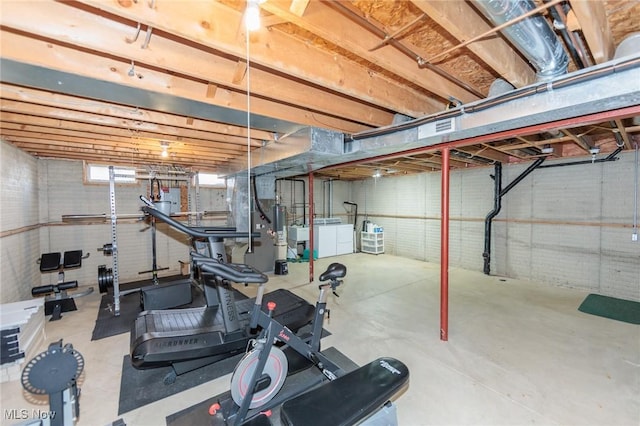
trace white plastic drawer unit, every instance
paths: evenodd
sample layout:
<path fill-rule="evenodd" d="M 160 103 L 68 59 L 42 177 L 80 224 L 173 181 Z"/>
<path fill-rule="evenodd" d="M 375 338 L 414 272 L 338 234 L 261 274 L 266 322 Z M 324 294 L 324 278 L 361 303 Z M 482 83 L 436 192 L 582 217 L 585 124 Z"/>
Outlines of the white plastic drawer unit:
<path fill-rule="evenodd" d="M 380 254 L 384 252 L 384 232 L 361 232 L 361 251 L 364 253 L 376 254 Z"/>

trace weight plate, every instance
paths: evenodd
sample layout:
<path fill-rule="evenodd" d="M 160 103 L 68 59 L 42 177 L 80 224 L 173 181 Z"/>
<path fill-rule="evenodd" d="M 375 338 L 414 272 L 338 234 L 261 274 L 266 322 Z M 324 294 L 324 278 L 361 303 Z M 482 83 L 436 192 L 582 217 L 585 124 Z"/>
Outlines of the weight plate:
<path fill-rule="evenodd" d="M 109 288 L 113 288 L 113 276 L 112 269 L 107 269 L 105 265 L 100 265 L 98 268 L 98 281 L 99 289 L 100 293 L 107 293 Z"/>

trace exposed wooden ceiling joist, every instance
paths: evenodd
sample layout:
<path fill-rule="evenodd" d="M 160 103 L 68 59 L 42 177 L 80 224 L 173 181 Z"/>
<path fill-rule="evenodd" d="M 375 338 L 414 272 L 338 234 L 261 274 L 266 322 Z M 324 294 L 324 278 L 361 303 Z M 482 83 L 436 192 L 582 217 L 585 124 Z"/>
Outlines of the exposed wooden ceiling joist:
<path fill-rule="evenodd" d="M 0 72 L 0 137 L 34 156 L 145 165 L 156 163 L 213 170 L 244 159 L 248 148 L 259 149 L 295 129 L 314 127 L 352 134 L 443 111 L 449 102 L 467 104 L 485 97 L 497 77 L 518 88 L 535 83 L 535 69 L 469 1 L 299 0 L 267 0 L 261 4 L 262 29 L 247 36 L 242 24 L 245 0 L 177 1 L 87 0 L 62 2 L 51 0 L 0 0 L 0 62 L 24 65 L 13 69 L 41 73 L 28 79 L 7 79 Z M 450 159 L 452 168 L 532 160 L 540 155 L 542 147 L 552 148 L 554 156 L 589 155 L 590 146 L 609 153 L 621 145 L 631 151 L 640 141 L 639 118 L 615 116 L 610 121 L 522 136 L 503 135 L 498 139 L 457 148 Z M 584 57 L 587 67 L 610 60 L 618 43 L 640 30 L 640 3 L 636 0 L 601 1 L 569 0 L 551 4 L 566 22 L 569 39 Z M 366 179 L 378 168 L 391 175 L 441 169 L 441 160 L 436 149 L 386 160 L 373 158 L 363 164 L 351 164 L 318 172 L 316 176 L 338 176 L 342 179 Z M 541 14 L 569 53 L 561 24 L 554 27 L 550 10 Z M 101 90 L 85 91 L 66 87 L 74 83 L 100 85 Z M 163 140 L 170 144 L 172 157 L 166 161 L 159 157 Z M 533 7 L 548 6 L 550 2 L 532 1 Z M 39 85 L 38 77 L 52 77 Z M 580 65 L 574 59 L 570 72 Z"/>
<path fill-rule="evenodd" d="M 263 29 L 251 35 L 250 52 L 251 62 L 289 76 L 294 77 L 367 102 L 394 110 L 404 110 L 404 115 L 417 116 L 425 112 L 424 106 L 430 102 L 429 98 L 405 87 L 377 73 L 372 73 L 364 67 L 294 38 L 274 28 L 269 30 Z M 108 12 L 134 22 L 141 22 L 147 26 L 163 31 L 229 55 L 242 58 L 247 56 L 247 46 L 242 25 L 242 13 L 215 1 L 209 2 L 192 2 L 188 8 L 181 3 L 168 1 L 159 4 L 153 9 L 145 2 L 87 1 L 82 3 Z M 403 98 L 402 106 L 396 99 Z M 300 61 L 295 58 L 305 58 Z"/>

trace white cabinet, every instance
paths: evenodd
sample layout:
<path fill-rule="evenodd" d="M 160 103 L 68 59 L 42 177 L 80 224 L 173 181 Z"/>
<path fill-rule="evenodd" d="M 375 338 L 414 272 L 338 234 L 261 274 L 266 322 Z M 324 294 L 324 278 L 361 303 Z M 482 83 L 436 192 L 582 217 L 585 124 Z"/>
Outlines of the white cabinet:
<path fill-rule="evenodd" d="M 288 239 L 292 240 L 296 242 L 304 242 L 309 240 L 309 227 L 305 226 L 288 226 Z"/>
<path fill-rule="evenodd" d="M 361 251 L 364 253 L 379 254 L 384 252 L 384 232 L 361 232 Z"/>
<path fill-rule="evenodd" d="M 317 253 L 317 257 L 320 258 L 353 253 L 353 225 L 347 224 L 341 225 L 318 225 L 314 226 L 314 249 Z"/>
<path fill-rule="evenodd" d="M 326 225 L 322 226 L 314 226 L 314 249 L 317 253 L 317 257 L 321 258 L 333 256 L 337 255 L 336 245 L 337 243 L 335 226 L 331 225 Z"/>

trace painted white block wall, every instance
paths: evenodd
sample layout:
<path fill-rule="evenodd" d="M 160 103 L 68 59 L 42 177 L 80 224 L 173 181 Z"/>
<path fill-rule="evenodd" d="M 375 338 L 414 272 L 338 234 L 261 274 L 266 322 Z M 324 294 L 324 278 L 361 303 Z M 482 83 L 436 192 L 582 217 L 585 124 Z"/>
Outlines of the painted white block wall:
<path fill-rule="evenodd" d="M 354 197 L 363 208 L 363 215 L 384 228 L 385 236 L 385 251 L 392 254 L 432 262 L 440 262 L 440 219 L 441 213 L 440 194 L 441 182 L 439 173 L 424 173 L 415 175 L 401 176 L 390 175 L 380 178 L 356 182 L 352 184 Z M 483 168 L 450 173 L 450 262 L 456 266 L 472 269 L 482 268 L 483 232 L 484 224 L 474 210 L 479 205 L 488 211 L 492 205 L 492 187 L 488 169 Z"/>
<path fill-rule="evenodd" d="M 96 250 L 111 241 L 111 228 L 109 219 L 103 223 L 62 223 L 62 215 L 91 214 L 110 214 L 109 184 L 84 184 L 83 179 L 83 163 L 78 161 L 36 159 L 2 141 L 1 162 L 2 191 L 0 197 L 0 231 L 1 269 L 0 304 L 30 299 L 32 286 L 57 282 L 57 273 L 41 274 L 36 262 L 42 253 L 81 249 L 90 256 L 82 260 L 82 268 L 66 270 L 65 280 L 77 280 L 80 286 L 93 286 L 97 292 L 98 265 L 112 266 L 112 258 Z M 139 274 L 140 271 L 150 270 L 152 266 L 152 245 L 151 232 L 146 222 L 131 219 L 118 221 L 117 228 L 119 273 L 120 283 L 151 278 L 151 274 Z M 180 273 L 179 260 L 187 260 L 189 249 L 187 236 L 162 223 L 158 223 L 156 236 L 157 252 L 157 266 L 170 268 L 159 272 L 160 276 Z M 118 214 L 136 214 L 140 212 L 141 203 L 138 197 L 148 192 L 147 181 L 142 181 L 136 184 L 116 185 L 116 209 Z M 226 211 L 226 189 L 200 188 L 201 211 Z"/>
<path fill-rule="evenodd" d="M 640 300 L 640 242 L 631 242 L 631 226 L 633 214 L 634 153 L 619 154 L 620 161 L 576 166 L 538 169 L 522 181 L 503 198 L 501 212 L 493 222 L 491 274 L 531 280 L 634 300 Z M 440 199 L 441 177 L 439 172 L 405 176 L 390 176 L 351 183 L 352 197 L 361 207 L 361 215 L 384 227 L 386 253 L 433 262 L 440 261 Z M 450 172 L 450 266 L 483 271 L 484 219 L 493 207 L 493 167 Z M 526 165 L 503 166 L 503 188 L 525 169 Z"/>
<path fill-rule="evenodd" d="M 3 141 L 0 144 L 0 292 L 0 303 L 5 303 L 28 299 L 31 295 L 31 286 L 40 282 L 39 271 L 35 262 L 39 255 L 39 234 L 40 230 L 39 221 L 38 164 L 35 158 Z"/>
<path fill-rule="evenodd" d="M 633 300 L 640 300 L 640 242 L 631 241 L 633 210 L 634 172 L 634 153 L 619 154 L 619 161 L 565 167 L 543 168 L 536 170 L 503 199 L 503 210 L 495 223 L 492 269 L 497 274 L 526 279 L 536 279 L 562 286 Z M 503 169 L 503 179 L 508 183 L 523 170 L 524 166 L 511 166 Z"/>

